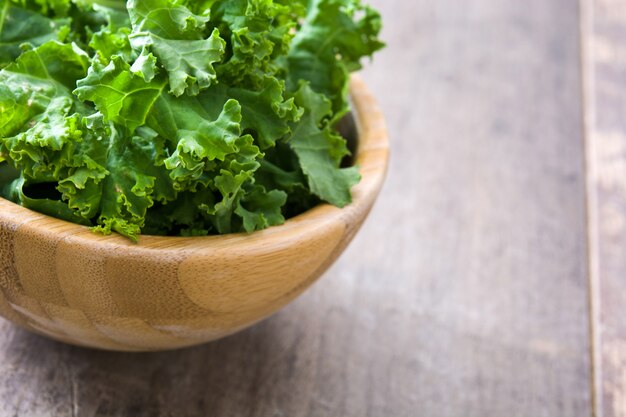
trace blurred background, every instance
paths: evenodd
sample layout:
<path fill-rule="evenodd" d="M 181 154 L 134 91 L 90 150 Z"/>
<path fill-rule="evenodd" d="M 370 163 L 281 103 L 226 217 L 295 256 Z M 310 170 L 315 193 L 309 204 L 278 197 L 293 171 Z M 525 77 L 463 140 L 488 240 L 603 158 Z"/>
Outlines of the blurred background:
<path fill-rule="evenodd" d="M 622 0 L 369 0 L 384 15 L 386 49 L 361 73 L 386 114 L 392 145 L 392 161 L 387 184 L 366 225 L 339 262 L 310 291 L 276 316 L 249 330 L 219 342 L 178 352 L 139 355 L 96 352 L 56 344 L 0 322 L 0 416 L 370 416 L 375 417 L 478 416 L 626 416 L 626 103 L 626 2 Z"/>

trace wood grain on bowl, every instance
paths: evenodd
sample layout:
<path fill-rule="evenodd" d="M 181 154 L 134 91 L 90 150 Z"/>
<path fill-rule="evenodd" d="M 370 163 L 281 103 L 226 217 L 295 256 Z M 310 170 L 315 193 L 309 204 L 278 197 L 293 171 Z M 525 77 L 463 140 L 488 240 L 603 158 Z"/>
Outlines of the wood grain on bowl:
<path fill-rule="evenodd" d="M 317 279 L 340 255 L 366 218 L 382 185 L 388 162 L 388 142 L 384 119 L 374 99 L 360 78 L 353 78 L 351 92 L 358 129 L 359 141 L 356 162 L 360 167 L 363 179 L 354 189 L 354 203 L 342 210 L 325 204 L 288 221 L 283 225 L 253 234 L 186 238 L 143 236 L 137 245 L 122 237 L 96 235 L 87 228 L 33 212 L 0 198 L 0 315 L 30 330 L 68 343 L 106 349 L 134 351 L 173 349 L 202 343 L 231 334 L 270 315 L 295 298 Z"/>

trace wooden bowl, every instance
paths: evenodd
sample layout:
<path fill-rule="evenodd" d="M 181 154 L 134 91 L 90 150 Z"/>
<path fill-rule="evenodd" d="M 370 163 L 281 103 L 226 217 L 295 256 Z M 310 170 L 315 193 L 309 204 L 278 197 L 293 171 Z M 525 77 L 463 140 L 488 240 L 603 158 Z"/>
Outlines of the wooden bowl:
<path fill-rule="evenodd" d="M 354 203 L 342 209 L 324 204 L 288 221 L 283 225 L 252 234 L 186 238 L 145 236 L 136 245 L 121 237 L 96 235 L 87 228 L 33 212 L 6 200 L 0 199 L 0 315 L 33 332 L 76 345 L 120 351 L 152 351 L 179 348 L 203 343 L 229 335 L 268 317 L 300 294 L 324 273 L 348 245 L 369 213 L 383 183 L 388 162 L 388 140 L 384 120 L 373 98 L 360 78 L 352 78 L 351 95 L 358 132 L 357 161 L 364 179 L 354 189 Z"/>

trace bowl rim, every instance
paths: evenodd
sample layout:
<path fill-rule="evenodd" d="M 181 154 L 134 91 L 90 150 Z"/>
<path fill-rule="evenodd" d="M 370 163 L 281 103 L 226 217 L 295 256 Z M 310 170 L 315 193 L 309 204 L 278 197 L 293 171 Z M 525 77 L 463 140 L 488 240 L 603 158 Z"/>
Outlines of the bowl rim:
<path fill-rule="evenodd" d="M 64 240 L 83 246 L 114 249 L 135 250 L 193 250 L 211 247 L 221 247 L 244 244 L 249 245 L 263 245 L 269 241 L 289 240 L 295 236 L 304 236 L 311 231 L 329 227 L 332 223 L 341 222 L 348 228 L 354 223 L 362 221 L 368 214 L 383 184 L 389 161 L 389 141 L 384 117 L 374 97 L 360 76 L 352 75 L 350 83 L 350 99 L 357 129 L 358 144 L 354 164 L 359 167 L 362 178 L 360 182 L 352 188 L 353 202 L 342 209 L 326 203 L 321 204 L 301 214 L 287 220 L 284 224 L 251 233 L 244 233 L 191 237 L 141 235 L 136 243 L 116 233 L 109 235 L 96 234 L 88 227 L 36 212 L 0 197 L 0 230 L 10 228 L 13 232 L 24 231 L 41 239 Z"/>

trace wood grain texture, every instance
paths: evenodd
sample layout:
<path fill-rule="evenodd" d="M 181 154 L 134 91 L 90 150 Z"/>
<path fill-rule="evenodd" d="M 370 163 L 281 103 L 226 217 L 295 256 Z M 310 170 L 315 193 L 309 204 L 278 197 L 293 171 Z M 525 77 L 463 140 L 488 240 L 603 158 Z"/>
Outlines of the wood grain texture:
<path fill-rule="evenodd" d="M 587 5 L 589 13 L 587 23 L 587 68 L 589 112 L 588 123 L 588 136 L 590 183 L 590 194 L 591 254 L 593 262 L 592 277 L 595 283 L 595 307 L 596 313 L 594 327 L 596 339 L 597 408 L 596 415 L 600 417 L 626 417 L 626 205 L 626 3 L 620 0 L 588 0 Z"/>
<path fill-rule="evenodd" d="M 87 228 L 36 213 L 0 198 L 0 232 L 4 237 L 0 252 L 0 262 L 7 267 L 0 269 L 0 314 L 31 331 L 62 341 L 82 346 L 125 351 L 154 351 L 192 346 L 229 335 L 271 315 L 303 292 L 337 259 L 355 235 L 369 213 L 382 185 L 388 162 L 388 140 L 384 119 L 374 99 L 361 79 L 355 76 L 351 84 L 351 96 L 358 133 L 358 147 L 355 157 L 363 179 L 353 190 L 353 203 L 344 209 L 323 205 L 287 221 L 284 225 L 253 234 L 186 238 L 142 236 L 138 245 L 120 236 L 97 236 Z"/>
<path fill-rule="evenodd" d="M 474 0 L 468 3 L 452 0 L 372 0 L 385 14 L 388 48 L 363 75 L 386 113 L 393 145 L 390 176 L 368 222 L 335 266 L 308 292 L 274 317 L 244 332 L 217 342 L 179 352 L 135 355 L 94 352 L 52 343 L 4 324 L 0 344 L 0 416 L 207 416 L 412 417 L 591 416 L 585 230 L 579 19 L 575 0 Z"/>

